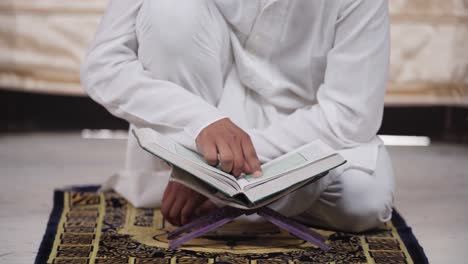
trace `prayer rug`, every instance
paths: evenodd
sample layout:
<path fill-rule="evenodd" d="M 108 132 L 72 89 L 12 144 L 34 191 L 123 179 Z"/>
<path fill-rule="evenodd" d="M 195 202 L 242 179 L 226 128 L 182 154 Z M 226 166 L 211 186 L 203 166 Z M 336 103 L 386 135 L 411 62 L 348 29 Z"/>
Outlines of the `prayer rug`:
<path fill-rule="evenodd" d="M 331 249 L 326 252 L 305 241 L 299 239 L 270 224 L 252 225 L 235 221 L 203 237 L 189 241 L 181 247 L 174 250 L 168 249 L 166 234 L 176 228 L 164 221 L 158 209 L 139 209 L 135 208 L 115 192 L 96 193 L 97 186 L 73 188 L 65 191 L 56 191 L 54 195 L 54 207 L 36 259 L 36 263 L 99 264 L 122 264 L 157 263 L 174 264 L 178 263 L 259 264 L 268 264 L 285 263 L 289 264 L 312 263 L 428 263 L 426 256 L 409 228 L 398 213 L 394 211 L 392 220 L 376 230 L 358 234 L 346 233 L 314 228 L 315 230 L 328 238 L 326 242 Z"/>

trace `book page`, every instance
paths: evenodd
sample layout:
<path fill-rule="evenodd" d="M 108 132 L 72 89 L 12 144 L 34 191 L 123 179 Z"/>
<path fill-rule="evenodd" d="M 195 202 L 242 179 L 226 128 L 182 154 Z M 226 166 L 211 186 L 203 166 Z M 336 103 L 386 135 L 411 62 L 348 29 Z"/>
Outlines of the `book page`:
<path fill-rule="evenodd" d="M 245 180 L 249 183 L 257 181 L 262 181 L 288 171 L 303 164 L 308 161 L 303 156 L 297 153 L 293 154 L 280 160 L 276 160 L 275 162 L 264 163 L 266 164 L 262 165 L 263 176 L 259 178 L 258 177 L 254 177 L 250 175 L 245 175 L 239 180 Z"/>
<path fill-rule="evenodd" d="M 155 144 L 174 154 L 203 168 L 211 171 L 223 176 L 227 178 L 231 181 L 237 182 L 236 177 L 208 164 L 202 156 L 196 152 L 186 148 L 170 138 L 162 135 L 155 131 L 147 128 L 137 129 L 137 135 L 141 138 L 145 138 L 151 144 Z"/>
<path fill-rule="evenodd" d="M 244 175 L 238 179 L 239 185 L 244 189 L 275 179 L 290 172 L 336 153 L 333 149 L 319 140 L 316 140 L 290 153 L 288 153 L 280 157 L 262 165 L 263 175 L 262 177 L 254 177 L 250 175 Z"/>
<path fill-rule="evenodd" d="M 333 154 L 332 155 L 314 162 L 309 165 L 296 169 L 284 175 L 284 177 L 278 177 L 272 180 L 258 183 L 259 184 L 251 188 L 248 187 L 242 192 L 247 196 L 249 200 L 255 203 L 268 197 L 276 197 L 278 192 L 282 192 L 284 190 L 304 181 L 315 181 L 324 173 L 337 167 L 340 166 L 346 162 L 340 154 Z"/>

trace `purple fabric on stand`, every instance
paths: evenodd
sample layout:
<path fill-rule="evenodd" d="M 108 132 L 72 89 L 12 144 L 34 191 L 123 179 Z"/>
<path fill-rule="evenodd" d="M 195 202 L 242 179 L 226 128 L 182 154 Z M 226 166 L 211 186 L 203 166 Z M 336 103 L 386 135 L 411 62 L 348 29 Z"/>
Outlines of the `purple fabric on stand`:
<path fill-rule="evenodd" d="M 179 238 L 171 241 L 169 244 L 169 248 L 174 249 L 186 242 L 197 237 L 201 236 L 226 224 L 230 222 L 236 218 L 223 218 L 218 221 L 209 223 L 208 225 L 203 226 L 198 229 Z"/>
<path fill-rule="evenodd" d="M 218 209 L 211 213 L 200 217 L 185 225 L 179 228 L 172 232 L 168 233 L 167 238 L 169 239 L 173 239 L 184 233 L 189 232 L 194 229 L 203 227 L 219 221 L 226 218 L 234 219 L 243 214 L 247 212 L 245 210 L 229 207 L 224 207 Z"/>
<path fill-rule="evenodd" d="M 302 225 L 270 209 L 270 208 L 265 207 L 260 209 L 256 212 L 268 221 L 289 232 L 294 235 L 311 243 L 326 251 L 330 249 L 325 243 L 326 238 Z"/>
<path fill-rule="evenodd" d="M 307 232 L 311 234 L 312 236 L 318 240 L 323 242 L 326 241 L 326 237 L 323 236 L 318 233 L 313 231 L 305 226 L 282 215 L 279 213 L 267 207 L 264 207 L 259 210 L 258 214 L 262 216 L 264 215 L 262 214 L 267 214 L 279 219 L 286 223 L 299 229 L 303 232 Z"/>
<path fill-rule="evenodd" d="M 325 243 L 326 238 L 315 232 L 303 225 L 290 219 L 267 207 L 263 207 L 255 210 L 246 210 L 230 207 L 224 207 L 218 209 L 212 213 L 201 217 L 183 226 L 168 234 L 168 239 L 173 240 L 169 243 L 169 247 L 173 249 L 192 239 L 201 236 L 222 226 L 232 221 L 243 214 L 247 214 L 256 213 L 263 217 L 268 221 L 298 237 L 316 245 L 323 250 L 328 250 L 329 248 Z M 174 239 L 185 232 L 190 232 L 188 234 L 176 239 Z M 195 231 L 189 231 L 195 229 Z"/>

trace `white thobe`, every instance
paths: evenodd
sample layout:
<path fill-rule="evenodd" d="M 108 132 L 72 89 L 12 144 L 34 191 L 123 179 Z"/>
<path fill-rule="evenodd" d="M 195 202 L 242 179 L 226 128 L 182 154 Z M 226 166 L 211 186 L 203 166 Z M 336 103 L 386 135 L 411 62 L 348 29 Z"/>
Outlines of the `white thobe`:
<path fill-rule="evenodd" d="M 388 2 L 384 0 L 202 0 L 181 1 L 160 0 L 111 0 L 82 68 L 81 81 L 89 95 L 115 115 L 130 121 L 131 127 L 150 127 L 196 151 L 195 138 L 204 127 L 222 118 L 228 117 L 250 135 L 261 162 L 266 162 L 316 139 L 320 139 L 342 154 L 348 163 L 317 182 L 280 200 L 272 206 L 287 215 L 296 216 L 303 220 L 341 229 L 360 230 L 371 228 L 390 218 L 393 195 L 393 174 L 388 156 L 381 140 L 376 135 L 381 123 L 389 60 L 389 25 Z M 172 170 L 165 163 L 141 150 L 132 136 L 129 136 L 126 168 L 111 178 L 104 186 L 115 189 L 137 207 L 158 207 Z"/>

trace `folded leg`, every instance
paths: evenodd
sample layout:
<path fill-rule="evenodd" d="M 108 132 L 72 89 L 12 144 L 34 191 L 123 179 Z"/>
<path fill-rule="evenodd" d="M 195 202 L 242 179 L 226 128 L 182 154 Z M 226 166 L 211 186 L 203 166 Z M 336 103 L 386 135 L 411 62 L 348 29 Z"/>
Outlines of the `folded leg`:
<path fill-rule="evenodd" d="M 307 224 L 344 231 L 357 232 L 368 230 L 376 227 L 389 220 L 392 212 L 394 188 L 394 177 L 390 157 L 384 145 L 380 146 L 375 172 L 371 173 L 348 163 L 332 171 L 325 177 L 272 204 L 271 208 Z"/>
<path fill-rule="evenodd" d="M 385 146 L 379 146 L 379 153 L 376 170 L 371 174 L 365 171 L 354 168 L 345 168 L 341 174 L 322 192 L 317 200 L 303 213 L 297 218 L 303 221 L 312 224 L 345 231 L 359 232 L 371 229 L 376 227 L 387 221 L 391 218 L 394 197 L 394 176 L 390 158 Z"/>

